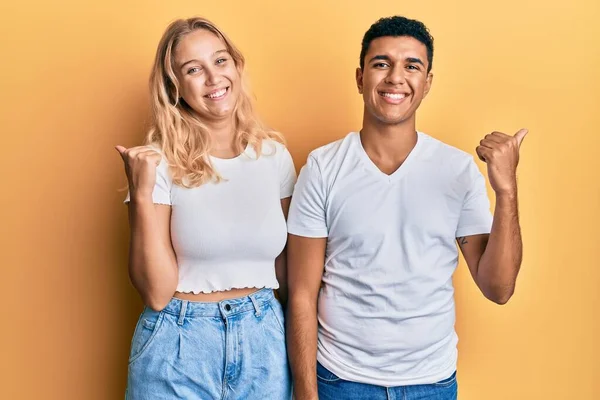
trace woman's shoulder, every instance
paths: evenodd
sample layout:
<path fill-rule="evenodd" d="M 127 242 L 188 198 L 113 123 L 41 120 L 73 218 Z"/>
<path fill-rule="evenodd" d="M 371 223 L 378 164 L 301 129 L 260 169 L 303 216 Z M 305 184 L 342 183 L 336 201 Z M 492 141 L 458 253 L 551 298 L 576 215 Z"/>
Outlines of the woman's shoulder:
<path fill-rule="evenodd" d="M 260 156 L 256 157 L 257 160 L 263 159 L 268 162 L 275 162 L 279 163 L 283 159 L 287 159 L 290 154 L 285 144 L 273 139 L 263 139 L 260 144 Z M 249 150 L 250 155 L 253 159 L 257 154 L 256 149 L 253 145 Z"/>
<path fill-rule="evenodd" d="M 263 153 L 268 152 L 283 152 L 287 151 L 287 148 L 285 144 L 279 141 L 274 139 L 268 138 L 269 139 L 264 139 L 262 142 Z"/>

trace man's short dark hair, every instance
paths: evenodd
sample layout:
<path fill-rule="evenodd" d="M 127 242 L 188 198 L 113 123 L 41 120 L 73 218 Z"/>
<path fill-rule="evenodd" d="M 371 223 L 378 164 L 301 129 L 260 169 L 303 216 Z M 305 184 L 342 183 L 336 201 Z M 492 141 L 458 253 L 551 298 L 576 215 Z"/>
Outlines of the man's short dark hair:
<path fill-rule="evenodd" d="M 427 49 L 428 67 L 428 72 L 431 71 L 433 59 L 433 38 L 430 34 L 428 28 L 420 21 L 410 19 L 400 16 L 393 16 L 379 19 L 368 29 L 363 38 L 362 43 L 362 47 L 360 55 L 360 68 L 364 69 L 364 60 L 367 52 L 372 41 L 380 37 L 390 36 L 395 37 L 406 36 L 411 37 L 419 41 L 425 45 Z"/>

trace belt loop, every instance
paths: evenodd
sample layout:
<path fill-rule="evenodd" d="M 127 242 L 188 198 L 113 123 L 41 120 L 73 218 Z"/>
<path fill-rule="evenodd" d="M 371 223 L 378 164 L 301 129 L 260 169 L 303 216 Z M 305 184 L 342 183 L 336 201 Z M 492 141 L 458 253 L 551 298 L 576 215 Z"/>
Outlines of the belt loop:
<path fill-rule="evenodd" d="M 183 325 L 186 313 L 188 302 L 187 300 L 183 300 L 178 321 L 178 325 Z"/>
<path fill-rule="evenodd" d="M 251 295 L 249 296 L 251 300 L 255 310 L 255 316 L 257 317 L 261 315 L 261 311 L 256 299 L 255 299 L 253 295 Z"/>
<path fill-rule="evenodd" d="M 180 359 L 183 358 L 183 353 L 184 355 L 183 348 L 183 337 L 182 332 L 183 331 L 179 330 L 179 351 L 178 356 Z"/>

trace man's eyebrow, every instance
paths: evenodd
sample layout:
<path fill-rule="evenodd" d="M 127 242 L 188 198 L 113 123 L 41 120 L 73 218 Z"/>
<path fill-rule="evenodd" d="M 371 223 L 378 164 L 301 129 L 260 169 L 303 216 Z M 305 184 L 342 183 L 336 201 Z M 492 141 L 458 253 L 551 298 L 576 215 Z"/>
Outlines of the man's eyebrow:
<path fill-rule="evenodd" d="M 379 60 L 390 61 L 390 57 L 386 55 L 377 55 L 373 57 L 369 60 L 369 63 L 375 60 Z"/>
<path fill-rule="evenodd" d="M 405 60 L 410 63 L 417 63 L 423 66 L 425 66 L 422 60 L 418 58 L 413 57 L 409 57 L 405 59 Z"/>

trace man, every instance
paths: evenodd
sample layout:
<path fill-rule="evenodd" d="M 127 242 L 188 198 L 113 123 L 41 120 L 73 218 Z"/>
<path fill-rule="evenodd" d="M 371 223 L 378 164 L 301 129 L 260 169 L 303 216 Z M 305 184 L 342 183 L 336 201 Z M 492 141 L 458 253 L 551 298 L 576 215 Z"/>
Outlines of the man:
<path fill-rule="evenodd" d="M 505 304 L 513 294 L 522 256 L 522 245 L 518 218 L 516 172 L 520 144 L 527 132 L 522 129 L 513 136 L 495 132 L 486 136 L 476 150 L 479 158 L 487 163 L 489 181 L 496 195 L 496 207 L 492 218 L 484 180 L 471 156 L 416 130 L 415 112 L 432 85 L 433 38 L 421 22 L 396 16 L 380 19 L 364 35 L 356 83 L 365 103 L 362 130 L 313 151 L 302 169 L 293 195 L 288 224 L 289 294 L 288 317 L 288 348 L 294 380 L 296 399 L 455 399 L 457 395 L 456 375 L 457 343 L 452 277 L 458 261 L 457 241 L 475 282 L 487 298 L 499 304 Z"/>

